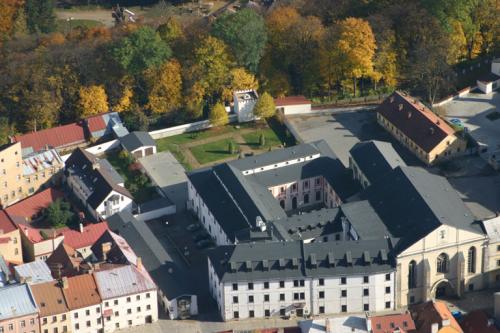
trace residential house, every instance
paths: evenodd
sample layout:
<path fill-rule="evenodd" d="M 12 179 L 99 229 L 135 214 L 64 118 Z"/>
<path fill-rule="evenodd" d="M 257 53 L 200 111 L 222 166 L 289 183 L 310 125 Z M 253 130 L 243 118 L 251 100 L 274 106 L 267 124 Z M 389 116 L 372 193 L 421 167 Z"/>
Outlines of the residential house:
<path fill-rule="evenodd" d="M 220 246 L 210 251 L 208 255 L 209 286 L 212 297 L 216 300 L 219 312 L 223 320 L 285 316 L 297 316 L 351 313 L 366 311 L 380 311 L 394 309 L 395 290 L 396 286 L 394 261 L 391 255 L 391 245 L 388 239 L 333 242 L 319 242 L 305 243 L 301 241 L 254 243 Z"/>
<path fill-rule="evenodd" d="M 102 303 L 94 278 L 92 274 L 84 274 L 82 275 L 62 278 L 62 292 L 70 312 L 71 330 L 73 332 L 90 333 L 103 332 Z"/>
<path fill-rule="evenodd" d="M 108 228 L 108 224 L 104 221 L 105 222 L 93 223 L 89 223 L 85 225 L 82 223 L 79 224 L 79 228 L 75 230 L 71 228 L 64 228 L 59 230 L 58 234 L 64 236 L 64 244 L 68 246 L 78 252 L 83 259 L 87 259 L 92 256 L 91 246 L 103 235 Z"/>
<path fill-rule="evenodd" d="M 394 149 L 391 143 L 374 140 L 356 143 L 349 151 L 349 168 L 352 170 L 353 178 L 359 182 L 364 189 L 381 178 L 398 166 L 406 166 L 406 164 Z"/>
<path fill-rule="evenodd" d="M 45 262 L 50 269 L 52 275 L 57 279 L 61 279 L 62 277 L 66 277 L 78 275 L 90 270 L 90 266 L 84 267 L 86 266 L 84 260 L 80 254 L 67 244 L 61 243 L 56 249 L 48 258 Z"/>
<path fill-rule="evenodd" d="M 68 186 L 76 196 L 87 209 L 94 219 L 99 220 L 103 220 L 117 212 L 124 211 L 132 211 L 133 205 L 133 198 L 129 191 L 119 183 L 106 168 L 101 168 L 99 159 L 93 155 L 78 147 L 71 155 L 66 162 L 65 179 Z"/>
<path fill-rule="evenodd" d="M 479 77 L 476 82 L 478 87 L 482 92 L 487 94 L 492 92 L 500 87 L 500 57 L 492 60 L 491 67 L 491 71 Z"/>
<path fill-rule="evenodd" d="M 311 101 L 304 97 L 305 96 L 290 96 L 278 98 L 275 99 L 274 102 L 277 110 L 281 112 L 285 115 L 302 114 L 311 112 L 311 105 L 312 105 Z"/>
<path fill-rule="evenodd" d="M 118 113 L 106 113 L 99 115 L 93 116 L 78 122 L 33 132 L 22 135 L 18 135 L 11 138 L 12 143 L 17 142 L 21 142 L 22 152 L 23 156 L 38 152 L 42 150 L 51 148 L 55 149 L 60 153 L 65 153 L 79 147 L 86 146 L 89 142 L 98 140 L 103 137 L 112 135 L 114 127 L 123 127 Z"/>
<path fill-rule="evenodd" d="M 23 197 L 23 179 L 22 181 L 23 170 L 21 165 L 22 163 L 21 148 L 20 144 L 8 144 L 6 145 L 0 146 L 0 207 L 5 207 L 19 200 Z"/>
<path fill-rule="evenodd" d="M 298 323 L 301 329 L 301 333 L 368 333 L 366 325 L 366 318 L 363 316 L 357 316 L 354 315 L 350 316 L 342 316 L 330 318 L 321 318 L 310 320 L 302 320 Z"/>
<path fill-rule="evenodd" d="M 119 138 L 120 143 L 123 149 L 132 155 L 136 159 L 147 156 L 151 155 L 156 154 L 157 150 L 156 143 L 153 139 L 148 132 L 138 131 L 134 131 L 124 136 Z"/>
<path fill-rule="evenodd" d="M 33 298 L 30 288 L 27 284 L 17 284 L 15 285 L 11 285 L 0 288 L 0 332 L 5 333 L 20 333 L 25 332 L 40 333 L 39 326 L 37 305 Z"/>
<path fill-rule="evenodd" d="M 136 326 L 154 322 L 158 320 L 157 288 L 148 273 L 139 261 L 137 265 L 125 265 L 109 269 L 96 271 L 94 274 L 95 281 L 102 301 L 102 312 L 104 327 L 104 332 L 111 332 L 118 329 Z"/>
<path fill-rule="evenodd" d="M 464 333 L 461 327 L 453 316 L 444 302 L 438 301 L 431 301 L 415 305 L 410 307 L 410 311 L 415 324 L 417 333 Z"/>
<path fill-rule="evenodd" d="M 4 210 L 0 210 L 0 253 L 6 261 L 15 264 L 19 264 L 23 263 L 23 256 L 21 239 L 21 235 L 19 230 L 12 220 L 10 218 Z"/>
<path fill-rule="evenodd" d="M 375 315 L 367 314 L 366 323 L 367 321 L 367 329 L 369 333 L 416 333 L 416 327 L 412 317 L 410 313 L 407 311 L 403 313 L 396 313 L 381 315 Z"/>
<path fill-rule="evenodd" d="M 20 265 L 14 266 L 15 277 L 17 281 L 31 285 L 48 282 L 55 281 L 51 274 L 49 267 L 45 261 L 41 260 L 36 260 L 31 262 Z"/>
<path fill-rule="evenodd" d="M 143 220 L 137 220 L 130 212 L 121 212 L 109 217 L 108 222 L 110 228 L 121 236 L 109 231 L 108 235 L 98 242 L 102 244 L 101 248 L 107 244 L 109 251 L 100 251 L 110 262 L 123 263 L 123 258 L 126 258 L 129 263 L 137 265 L 137 254 L 141 261 L 158 287 L 159 300 L 169 315 L 170 319 L 185 319 L 198 314 L 198 308 L 197 297 L 186 282 L 174 279 L 169 271 L 170 268 L 173 263 L 171 258 L 163 246 Z M 130 247 L 136 252 L 132 255 L 129 251 Z M 96 251 L 99 251 L 99 246 L 96 246 Z"/>
<path fill-rule="evenodd" d="M 466 141 L 457 135 L 452 127 L 445 121 L 419 101 L 405 93 L 395 91 L 377 107 L 377 122 L 403 145 L 411 151 L 415 156 L 428 165 L 447 159 L 455 155 L 464 153 L 466 148 Z"/>
<path fill-rule="evenodd" d="M 13 205 L 5 209 L 5 211 L 9 217 L 16 225 L 20 232 L 22 243 L 24 260 L 28 262 L 38 259 L 45 260 L 55 249 L 62 241 L 64 237 L 60 235 L 43 221 L 43 210 L 56 200 L 63 198 L 63 193 L 53 188 L 48 188 Z"/>
<path fill-rule="evenodd" d="M 51 281 L 30 286 L 39 311 L 40 329 L 40 333 L 52 333 L 73 332 L 70 314 L 70 310 L 63 294 L 60 281 Z"/>

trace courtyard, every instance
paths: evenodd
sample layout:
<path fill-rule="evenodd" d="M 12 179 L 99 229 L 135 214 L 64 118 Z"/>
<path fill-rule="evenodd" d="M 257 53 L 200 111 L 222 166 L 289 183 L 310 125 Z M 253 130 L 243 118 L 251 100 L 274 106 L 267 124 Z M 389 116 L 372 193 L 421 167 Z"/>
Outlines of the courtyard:
<path fill-rule="evenodd" d="M 222 127 L 209 129 L 201 131 L 181 134 L 156 140 L 157 144 L 158 152 L 168 151 L 172 153 L 176 158 L 184 167 L 188 171 L 199 168 L 236 159 L 241 155 L 250 155 L 262 153 L 267 151 L 285 146 L 290 146 L 295 144 L 295 138 L 287 131 L 285 126 L 273 118 L 266 121 L 260 121 L 235 125 L 230 124 Z M 264 141 L 260 140 L 263 135 Z"/>

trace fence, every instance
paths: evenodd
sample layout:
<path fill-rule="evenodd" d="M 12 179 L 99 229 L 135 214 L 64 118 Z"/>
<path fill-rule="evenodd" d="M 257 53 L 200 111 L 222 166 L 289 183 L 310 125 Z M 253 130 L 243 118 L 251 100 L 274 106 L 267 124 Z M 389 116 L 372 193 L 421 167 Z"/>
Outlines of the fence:
<path fill-rule="evenodd" d="M 382 94 L 378 95 L 373 95 L 361 97 L 341 99 L 337 99 L 329 101 L 317 102 L 313 102 L 313 109 L 327 108 L 331 107 L 344 106 L 364 104 L 377 104 L 383 101 L 390 94 Z"/>
<path fill-rule="evenodd" d="M 156 140 L 159 139 L 176 135 L 191 132 L 207 129 L 212 127 L 209 120 L 204 120 L 196 122 L 177 126 L 162 129 L 149 132 L 152 138 Z M 232 123 L 237 121 L 237 115 L 229 115 L 229 122 Z"/>
<path fill-rule="evenodd" d="M 459 97 L 463 97 L 463 96 L 468 94 L 471 90 L 473 90 L 477 88 L 477 86 L 470 86 L 458 91 L 455 95 L 451 95 L 445 98 L 440 101 L 433 104 L 432 103 L 432 107 L 438 107 L 443 105 Z"/>

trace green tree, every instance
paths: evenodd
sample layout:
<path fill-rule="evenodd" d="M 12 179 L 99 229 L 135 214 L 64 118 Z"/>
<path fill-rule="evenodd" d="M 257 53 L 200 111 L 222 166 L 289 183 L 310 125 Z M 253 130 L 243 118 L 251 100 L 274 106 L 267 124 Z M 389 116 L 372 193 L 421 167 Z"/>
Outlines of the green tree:
<path fill-rule="evenodd" d="M 0 117 L 0 146 L 9 142 L 9 135 L 12 134 L 12 128 L 7 118 L 5 117 Z"/>
<path fill-rule="evenodd" d="M 170 48 L 160 37 L 156 31 L 149 27 L 144 26 L 131 33 L 130 35 L 121 39 L 111 50 L 112 56 L 116 62 L 118 62 L 124 70 L 133 75 L 136 75 L 149 68 L 156 67 L 160 65 L 171 56 L 172 52 Z"/>
<path fill-rule="evenodd" d="M 45 210 L 45 216 L 48 223 L 52 226 L 57 228 L 65 226 L 71 221 L 74 216 L 69 203 L 59 198 L 55 201 L 50 204 Z"/>
<path fill-rule="evenodd" d="M 229 121 L 228 115 L 223 104 L 221 103 L 216 103 L 212 109 L 209 116 L 210 123 L 215 127 L 218 127 L 226 125 L 230 122 Z"/>
<path fill-rule="evenodd" d="M 56 18 L 54 12 L 55 4 L 55 0 L 26 0 L 25 5 L 26 21 L 28 29 L 32 33 L 46 33 L 53 32 L 56 27 Z"/>
<path fill-rule="evenodd" d="M 141 109 L 137 105 L 133 105 L 130 109 L 121 113 L 120 116 L 122 117 L 124 124 L 129 130 L 134 131 L 148 131 L 149 125 L 148 118 Z"/>
<path fill-rule="evenodd" d="M 183 37 L 183 32 L 182 27 L 178 21 L 174 17 L 170 17 L 167 21 L 167 22 L 162 24 L 158 26 L 157 31 L 160 37 L 166 42 L 170 45 L 179 39 Z"/>
<path fill-rule="evenodd" d="M 274 100 L 271 95 L 266 92 L 264 92 L 259 98 L 254 108 L 254 115 L 258 117 L 264 118 L 268 118 L 274 116 L 276 112 L 276 107 L 274 101 Z"/>
<path fill-rule="evenodd" d="M 223 40 L 230 48 L 240 66 L 244 66 L 252 72 L 256 72 L 261 58 L 262 58 L 267 39 L 266 27 L 262 16 L 251 9 L 244 9 L 235 13 L 225 14 L 216 20 L 213 26 L 212 31 L 215 36 Z"/>

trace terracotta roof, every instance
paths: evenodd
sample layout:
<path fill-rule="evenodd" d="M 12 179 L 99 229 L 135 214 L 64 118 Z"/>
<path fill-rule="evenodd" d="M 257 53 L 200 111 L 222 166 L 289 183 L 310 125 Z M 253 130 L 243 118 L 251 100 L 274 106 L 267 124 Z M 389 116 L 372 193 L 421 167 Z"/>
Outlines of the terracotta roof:
<path fill-rule="evenodd" d="M 75 249 L 79 249 L 85 247 L 92 246 L 104 233 L 108 228 L 107 222 L 100 222 L 102 223 L 89 224 L 83 227 L 83 231 L 72 229 L 66 228 L 62 230 L 59 234 L 64 236 L 64 243 Z"/>
<path fill-rule="evenodd" d="M 59 198 L 63 198 L 63 193 L 60 191 L 52 188 L 48 188 L 40 192 L 33 195 L 17 203 L 6 208 L 5 211 L 14 222 L 17 223 L 26 222 L 26 218 L 32 218 L 36 216 L 42 210 L 46 208 L 54 201 Z"/>
<path fill-rule="evenodd" d="M 84 129 L 81 124 L 75 123 L 65 125 L 39 131 L 13 137 L 14 142 L 21 142 L 22 149 L 31 147 L 35 152 L 45 148 L 47 146 L 55 148 L 59 148 L 71 145 L 82 143 L 86 141 Z"/>
<path fill-rule="evenodd" d="M 434 148 L 447 137 L 456 133 L 448 124 L 425 106 L 414 98 L 396 91 L 391 95 L 377 108 L 377 112 L 403 133 L 422 149 L 426 152 L 430 152 Z"/>
<path fill-rule="evenodd" d="M 276 98 L 274 101 L 277 107 L 281 106 L 300 105 L 311 104 L 311 101 L 304 97 L 305 96 L 299 95 L 301 96 L 289 96 L 280 98 Z"/>
<path fill-rule="evenodd" d="M 437 323 L 440 329 L 438 333 L 464 333 L 444 302 L 436 301 L 430 301 L 428 302 L 415 305 L 410 308 L 418 333 L 431 333 L 432 324 Z M 446 325 L 442 325 L 446 322 Z"/>
<path fill-rule="evenodd" d="M 372 333 L 391 333 L 398 329 L 400 330 L 396 332 L 406 333 L 411 332 L 415 332 L 415 324 L 409 312 L 405 312 L 407 313 L 376 316 L 370 317 Z"/>
<path fill-rule="evenodd" d="M 471 312 L 464 316 L 460 323 L 464 333 L 500 333 L 500 330 L 497 329 L 493 323 L 493 320 L 488 317 L 486 313 L 482 310 L 477 310 Z"/>
<path fill-rule="evenodd" d="M 0 229 L 2 232 L 0 232 L 0 236 L 2 233 L 4 234 L 9 233 L 17 229 L 16 226 L 4 210 L 0 210 Z"/>
<path fill-rule="evenodd" d="M 95 115 L 97 116 L 90 117 L 86 119 L 88 129 L 91 133 L 94 132 L 103 130 L 107 127 L 102 115 Z"/>
<path fill-rule="evenodd" d="M 68 288 L 62 288 L 65 299 L 70 310 L 73 310 L 90 306 L 99 304 L 101 303 L 101 299 L 99 295 L 95 281 L 92 274 L 85 274 L 68 278 L 67 277 Z"/>
<path fill-rule="evenodd" d="M 38 306 L 40 313 L 40 317 L 44 317 L 57 314 L 65 313 L 69 311 L 62 290 L 58 281 L 52 281 L 50 282 L 42 283 L 31 286 L 33 296 Z"/>
<path fill-rule="evenodd" d="M 68 245 L 61 243 L 53 252 L 50 256 L 46 261 L 46 265 L 47 264 L 51 270 L 54 277 L 59 278 L 63 276 L 72 276 L 78 274 L 80 265 L 82 263 L 83 259 L 73 248 Z"/>

